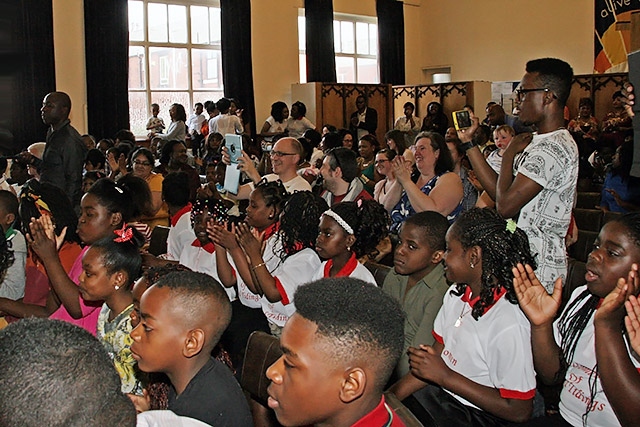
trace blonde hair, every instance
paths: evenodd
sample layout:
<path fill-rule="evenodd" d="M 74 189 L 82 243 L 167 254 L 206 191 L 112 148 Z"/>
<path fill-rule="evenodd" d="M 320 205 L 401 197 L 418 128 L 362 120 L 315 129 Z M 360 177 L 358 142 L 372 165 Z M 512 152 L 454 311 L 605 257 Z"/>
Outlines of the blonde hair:
<path fill-rule="evenodd" d="M 516 136 L 515 131 L 511 126 L 504 124 L 506 125 L 501 125 L 497 127 L 494 131 L 494 139 L 498 132 L 504 132 L 511 136 Z"/>

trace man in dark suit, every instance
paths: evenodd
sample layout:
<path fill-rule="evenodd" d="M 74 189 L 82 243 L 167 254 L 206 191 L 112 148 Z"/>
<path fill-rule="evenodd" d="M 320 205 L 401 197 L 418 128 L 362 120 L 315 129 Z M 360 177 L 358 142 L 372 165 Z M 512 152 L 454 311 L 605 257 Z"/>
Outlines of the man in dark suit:
<path fill-rule="evenodd" d="M 352 133 L 357 136 L 358 140 L 364 135 L 369 134 L 375 134 L 377 129 L 378 119 L 377 111 L 375 109 L 367 107 L 367 103 L 366 99 L 363 95 L 359 95 L 356 100 L 356 104 L 357 110 L 351 115 L 350 122 L 350 129 Z"/>

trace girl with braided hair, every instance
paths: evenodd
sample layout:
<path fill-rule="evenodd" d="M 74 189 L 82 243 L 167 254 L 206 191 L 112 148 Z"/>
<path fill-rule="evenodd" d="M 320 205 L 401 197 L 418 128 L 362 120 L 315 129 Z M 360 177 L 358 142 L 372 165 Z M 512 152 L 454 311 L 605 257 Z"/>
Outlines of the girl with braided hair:
<path fill-rule="evenodd" d="M 624 333 L 625 302 L 634 300 L 640 289 L 638 266 L 640 262 L 640 213 L 630 213 L 609 222 L 603 226 L 588 257 L 585 277 L 586 285 L 576 288 L 559 318 L 554 321 L 561 303 L 562 287 L 561 277 L 555 281 L 553 294 L 547 294 L 530 266 L 518 265 L 514 272 L 514 286 L 521 308 L 531 323 L 533 354 L 536 372 L 545 383 L 557 383 L 563 381 L 558 414 L 540 420 L 540 426 L 626 426 L 637 425 L 640 402 L 640 357 L 632 353 L 629 335 Z"/>
<path fill-rule="evenodd" d="M 320 265 L 320 259 L 313 249 L 318 232 L 318 226 L 322 212 L 326 211 L 328 207 L 324 200 L 311 192 L 294 192 L 284 205 L 280 218 L 277 232 L 265 241 L 263 251 L 262 238 L 256 238 L 246 223 L 238 225 L 235 230 L 238 243 L 248 258 L 252 282 L 255 288 L 255 293 L 261 295 L 261 304 L 268 321 L 272 333 L 278 337 L 287 320 L 294 313 L 293 294 L 299 286 L 310 281 Z"/>
<path fill-rule="evenodd" d="M 338 203 L 322 214 L 319 226 L 319 233 L 316 239 L 315 249 L 319 256 L 325 260 L 314 276 L 313 280 L 329 277 L 351 277 L 360 279 L 376 285 L 374 277 L 368 269 L 358 262 L 358 258 L 369 254 L 375 250 L 377 245 L 388 233 L 389 215 L 381 204 L 372 200 L 361 200 L 357 202 L 346 202 Z"/>
<path fill-rule="evenodd" d="M 522 262 L 535 265 L 526 234 L 510 220 L 506 221 L 493 210 L 473 208 L 460 216 L 446 234 L 445 270 L 447 279 L 455 283 L 445 295 L 442 306 L 434 322 L 433 334 L 436 341 L 433 346 L 422 345 L 408 349 L 411 371 L 392 387 L 401 400 L 412 393 L 421 406 L 417 411 L 425 425 L 450 425 L 494 426 L 529 420 L 532 413 L 536 384 L 532 356 L 529 323 L 518 306 L 513 286 L 513 267 Z"/>

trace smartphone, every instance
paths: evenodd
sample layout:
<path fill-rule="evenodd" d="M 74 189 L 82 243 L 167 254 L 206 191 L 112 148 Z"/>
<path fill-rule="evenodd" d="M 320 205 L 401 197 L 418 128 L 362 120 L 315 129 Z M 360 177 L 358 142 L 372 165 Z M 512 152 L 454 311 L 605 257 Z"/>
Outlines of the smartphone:
<path fill-rule="evenodd" d="M 452 113 L 454 125 L 456 130 L 465 129 L 471 127 L 472 123 L 469 111 L 465 110 L 459 110 L 461 111 L 456 111 Z"/>
<path fill-rule="evenodd" d="M 240 135 L 230 134 L 225 134 L 225 145 L 230 158 L 230 162 L 233 164 L 237 164 L 239 159 L 242 155 L 242 138 Z"/>

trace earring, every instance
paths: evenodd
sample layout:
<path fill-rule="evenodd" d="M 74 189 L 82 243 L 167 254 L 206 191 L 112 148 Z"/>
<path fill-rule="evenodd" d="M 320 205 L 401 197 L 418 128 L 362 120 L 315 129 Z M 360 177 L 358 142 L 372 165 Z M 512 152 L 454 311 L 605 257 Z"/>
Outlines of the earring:
<path fill-rule="evenodd" d="M 470 266 L 473 270 L 475 268 L 475 264 L 472 262 L 470 262 Z"/>
<path fill-rule="evenodd" d="M 119 285 L 115 285 L 115 289 L 116 291 L 120 289 Z"/>
<path fill-rule="evenodd" d="M 347 251 L 351 252 L 349 251 L 351 251 L 351 247 L 349 246 L 347 246 Z"/>

